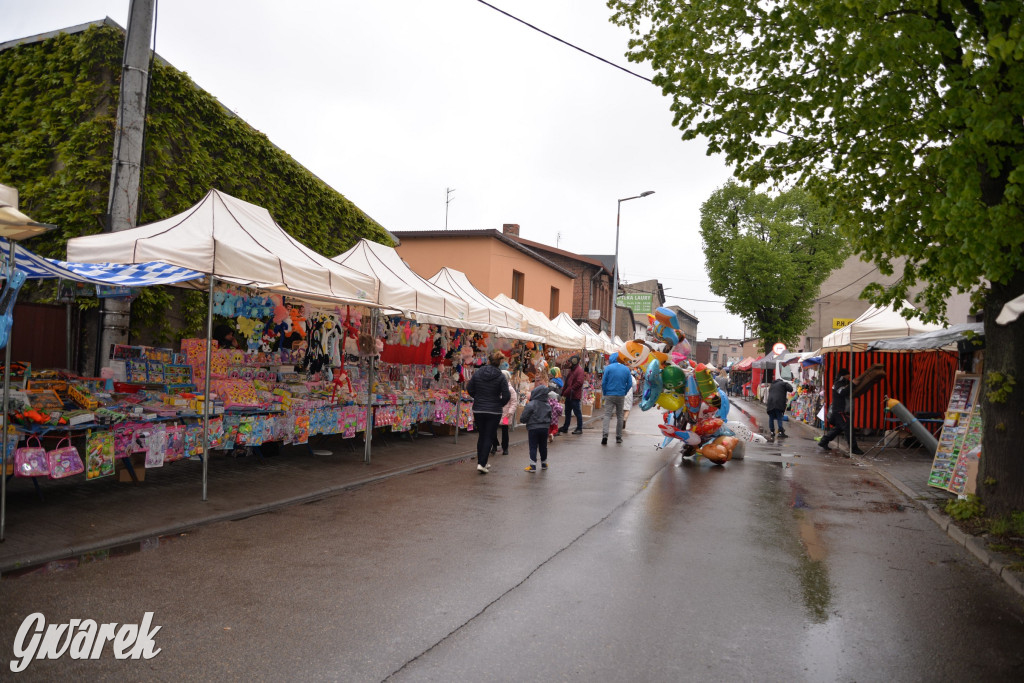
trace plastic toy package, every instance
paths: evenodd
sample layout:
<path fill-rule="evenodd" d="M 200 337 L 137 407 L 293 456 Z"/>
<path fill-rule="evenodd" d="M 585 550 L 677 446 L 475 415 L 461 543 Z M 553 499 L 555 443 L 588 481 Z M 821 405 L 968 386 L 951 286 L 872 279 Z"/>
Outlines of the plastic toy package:
<path fill-rule="evenodd" d="M 27 441 L 25 446 L 16 449 L 14 453 L 14 475 L 20 477 L 49 476 L 49 461 L 46 450 L 42 446 L 38 438 L 33 436 Z M 34 445 L 30 442 L 35 441 Z"/>
<path fill-rule="evenodd" d="M 97 431 L 90 433 L 87 439 L 86 450 L 87 480 L 113 475 L 115 470 L 115 444 L 114 433 L 109 431 Z"/>
<path fill-rule="evenodd" d="M 85 471 L 84 464 L 77 449 L 70 443 L 70 439 L 63 439 L 60 444 L 67 443 L 67 446 L 60 446 L 48 452 L 49 470 L 49 478 L 54 479 L 59 479 L 79 474 Z"/>

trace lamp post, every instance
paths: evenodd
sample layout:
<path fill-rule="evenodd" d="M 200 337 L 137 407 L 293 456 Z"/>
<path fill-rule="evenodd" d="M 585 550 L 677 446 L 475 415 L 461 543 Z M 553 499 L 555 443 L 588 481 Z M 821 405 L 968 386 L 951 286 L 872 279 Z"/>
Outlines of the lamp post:
<path fill-rule="evenodd" d="M 618 200 L 616 227 L 615 250 L 614 261 L 613 284 L 613 292 L 611 318 L 611 331 L 610 335 L 613 340 L 616 335 L 616 316 L 618 285 L 618 257 L 619 231 L 622 202 L 645 197 L 654 194 L 654 191 L 645 191 L 640 194 L 632 197 L 623 198 Z"/>

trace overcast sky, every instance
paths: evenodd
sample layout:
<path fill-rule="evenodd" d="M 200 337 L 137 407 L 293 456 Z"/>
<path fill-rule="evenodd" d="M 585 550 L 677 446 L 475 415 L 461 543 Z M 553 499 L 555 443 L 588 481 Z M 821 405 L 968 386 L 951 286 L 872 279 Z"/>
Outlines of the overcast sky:
<path fill-rule="evenodd" d="M 732 175 L 721 158 L 707 156 L 703 142 L 684 142 L 672 123 L 669 101 L 651 84 L 550 38 L 475 0 L 177 0 L 157 3 L 156 52 L 389 230 L 445 229 L 448 188 L 448 229 L 501 229 L 503 223 L 519 223 L 522 237 L 579 253 L 614 253 L 617 200 L 653 190 L 653 196 L 622 203 L 619 257 L 624 283 L 656 278 L 666 287 L 669 302 L 694 313 L 700 320 L 698 338 L 742 335 L 743 322 L 727 313 L 708 288 L 699 235 L 700 204 Z M 646 66 L 625 61 L 628 33 L 609 23 L 603 0 L 489 0 L 491 4 L 563 40 L 642 75 L 651 76 Z M 0 0 L 0 42 L 110 17 L 126 27 L 129 0 Z"/>

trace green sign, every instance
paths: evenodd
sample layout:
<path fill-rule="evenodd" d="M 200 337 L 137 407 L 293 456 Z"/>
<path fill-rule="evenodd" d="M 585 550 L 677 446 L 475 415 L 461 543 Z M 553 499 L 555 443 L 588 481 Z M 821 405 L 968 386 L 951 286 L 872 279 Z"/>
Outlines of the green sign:
<path fill-rule="evenodd" d="M 653 311 L 653 293 L 628 293 L 619 295 L 617 301 L 617 305 L 627 307 L 631 309 L 635 315 L 640 315 L 645 316 Z"/>

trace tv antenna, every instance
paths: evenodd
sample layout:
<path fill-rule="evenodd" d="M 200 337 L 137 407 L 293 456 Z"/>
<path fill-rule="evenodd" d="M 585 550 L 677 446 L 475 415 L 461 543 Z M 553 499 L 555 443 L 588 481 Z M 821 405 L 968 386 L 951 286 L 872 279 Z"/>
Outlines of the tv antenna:
<path fill-rule="evenodd" d="M 450 197 L 455 190 L 454 188 L 446 188 L 446 197 L 445 226 L 445 230 L 449 229 L 448 228 L 448 222 L 449 204 L 454 200 Z"/>

